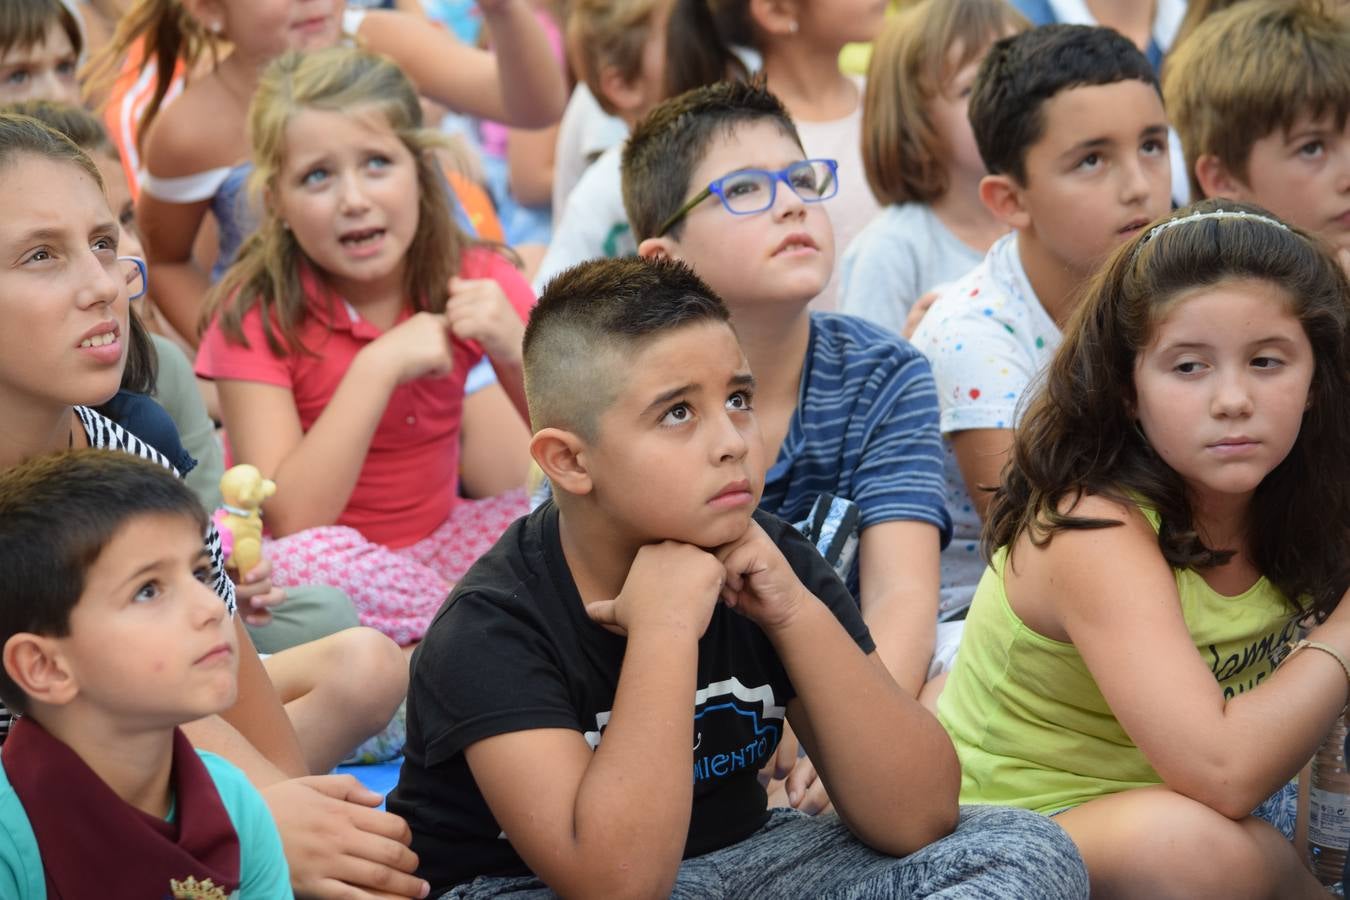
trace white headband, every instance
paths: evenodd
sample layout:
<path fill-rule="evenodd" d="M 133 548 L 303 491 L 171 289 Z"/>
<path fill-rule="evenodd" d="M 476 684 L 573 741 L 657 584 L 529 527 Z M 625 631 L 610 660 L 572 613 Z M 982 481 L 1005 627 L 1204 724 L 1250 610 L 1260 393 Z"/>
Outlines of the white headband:
<path fill-rule="evenodd" d="M 1132 258 L 1136 258 L 1143 247 L 1158 234 L 1167 229 L 1189 222 L 1210 219 L 1236 218 L 1254 220 L 1278 227 L 1283 230 L 1290 230 L 1286 224 L 1270 216 L 1238 210 L 1228 211 L 1221 209 L 1216 209 L 1211 211 L 1199 212 L 1193 212 L 1181 217 L 1170 219 L 1155 226 L 1146 233 L 1134 250 Z"/>

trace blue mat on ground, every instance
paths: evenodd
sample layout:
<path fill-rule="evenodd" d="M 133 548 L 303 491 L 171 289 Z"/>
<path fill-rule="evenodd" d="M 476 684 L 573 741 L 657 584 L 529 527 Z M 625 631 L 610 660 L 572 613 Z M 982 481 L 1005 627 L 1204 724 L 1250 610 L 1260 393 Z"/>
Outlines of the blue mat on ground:
<path fill-rule="evenodd" d="M 357 778 L 362 784 L 383 796 L 388 794 L 393 788 L 397 782 L 400 768 L 402 763 L 402 756 L 388 762 L 371 765 L 347 765 L 339 767 L 334 771 L 338 774 L 349 774 Z"/>

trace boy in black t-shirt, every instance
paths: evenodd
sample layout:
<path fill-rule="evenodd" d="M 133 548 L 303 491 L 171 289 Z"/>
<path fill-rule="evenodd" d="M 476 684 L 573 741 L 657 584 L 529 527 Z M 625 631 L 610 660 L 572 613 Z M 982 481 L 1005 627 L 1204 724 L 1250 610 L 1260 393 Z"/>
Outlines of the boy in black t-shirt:
<path fill-rule="evenodd" d="M 1053 821 L 1020 810 L 957 809 L 959 773 L 954 751 L 937 721 L 896 685 L 880 662 L 851 595 L 811 544 L 781 521 L 755 510 L 766 468 L 753 406 L 754 381 L 721 301 L 683 264 L 629 259 L 591 262 L 561 274 L 545 291 L 525 333 L 525 382 L 533 428 L 532 454 L 552 483 L 554 500 L 514 524 L 458 585 L 413 657 L 406 761 L 388 806 L 409 820 L 423 876 L 448 897 L 579 895 L 717 897 L 1087 896 L 1087 878 L 1073 845 Z M 839 814 L 814 818 L 790 809 L 769 810 L 756 772 L 772 755 L 787 718 L 809 752 Z"/>

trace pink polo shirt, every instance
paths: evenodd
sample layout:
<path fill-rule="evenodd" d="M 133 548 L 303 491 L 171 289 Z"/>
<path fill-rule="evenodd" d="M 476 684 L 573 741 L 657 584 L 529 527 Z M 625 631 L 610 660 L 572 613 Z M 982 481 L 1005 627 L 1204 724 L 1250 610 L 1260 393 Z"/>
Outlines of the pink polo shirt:
<path fill-rule="evenodd" d="M 484 354 L 478 343 L 452 338 L 454 368 L 448 376 L 416 379 L 395 388 L 373 437 L 357 483 L 336 524 L 357 528 L 368 540 L 397 548 L 417 543 L 445 521 L 456 503 L 464 383 L 467 373 Z M 263 334 L 261 309 L 255 305 L 241 321 L 249 347 L 229 342 L 215 321 L 203 335 L 196 361 L 196 373 L 203 378 L 252 381 L 291 389 L 303 430 L 307 432 L 328 404 L 358 351 L 381 336 L 382 331 L 358 317 L 349 305 L 308 270 L 303 275 L 309 313 L 299 330 L 300 342 L 314 354 L 273 355 Z M 492 278 L 524 320 L 535 302 L 527 281 L 506 259 L 488 249 L 476 248 L 465 253 L 458 275 L 467 279 Z M 399 322 L 412 315 L 405 309 Z"/>

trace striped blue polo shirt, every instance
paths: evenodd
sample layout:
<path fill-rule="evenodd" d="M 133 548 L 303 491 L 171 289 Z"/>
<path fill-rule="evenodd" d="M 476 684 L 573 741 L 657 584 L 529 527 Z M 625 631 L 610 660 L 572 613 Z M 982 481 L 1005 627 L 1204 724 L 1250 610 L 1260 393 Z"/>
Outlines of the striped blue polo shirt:
<path fill-rule="evenodd" d="M 790 522 L 803 521 L 822 492 L 853 500 L 859 506 L 861 530 L 886 521 L 904 520 L 929 522 L 939 529 L 943 548 L 950 539 L 952 526 L 945 502 L 943 447 L 938 424 L 938 401 L 928 361 L 905 340 L 862 319 L 838 313 L 811 313 L 809 342 L 796 407 L 777 460 L 767 474 L 761 507 Z M 855 597 L 860 596 L 856 561 L 845 580 Z"/>

